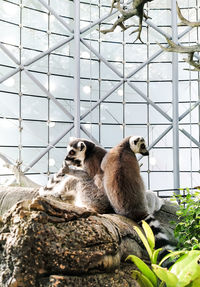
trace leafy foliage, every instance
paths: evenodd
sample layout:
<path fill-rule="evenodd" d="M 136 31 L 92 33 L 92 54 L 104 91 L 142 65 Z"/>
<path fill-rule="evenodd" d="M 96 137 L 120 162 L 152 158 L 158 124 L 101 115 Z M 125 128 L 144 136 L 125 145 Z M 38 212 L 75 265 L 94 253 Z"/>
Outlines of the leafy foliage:
<path fill-rule="evenodd" d="M 162 249 L 155 250 L 155 239 L 152 231 L 149 225 L 143 220 L 142 225 L 144 233 L 138 227 L 134 227 L 136 231 L 140 237 L 144 245 L 147 250 L 150 260 L 151 264 L 151 268 L 145 263 L 141 259 L 134 255 L 129 255 L 126 260 L 130 260 L 136 265 L 139 270 L 132 270 L 132 276 L 138 283 L 142 287 L 196 287 L 200 286 L 200 250 L 193 250 L 189 251 L 183 250 L 173 252 L 169 250 L 169 254 L 162 259 L 158 265 L 157 260 L 158 254 Z M 177 258 L 177 256 L 181 256 L 178 259 L 169 269 L 161 267 L 161 264 L 166 260 L 170 258 Z"/>
<path fill-rule="evenodd" d="M 179 220 L 178 225 L 176 222 L 175 231 L 174 229 L 175 237 L 179 238 L 178 239 L 177 249 L 181 249 L 188 250 L 193 250 L 197 249 L 200 250 L 200 192 L 197 192 L 193 194 L 191 194 L 188 188 L 186 191 L 187 194 L 184 196 L 180 195 L 176 195 L 175 198 L 179 201 L 180 207 L 178 211 L 177 210 L 177 215 Z"/>

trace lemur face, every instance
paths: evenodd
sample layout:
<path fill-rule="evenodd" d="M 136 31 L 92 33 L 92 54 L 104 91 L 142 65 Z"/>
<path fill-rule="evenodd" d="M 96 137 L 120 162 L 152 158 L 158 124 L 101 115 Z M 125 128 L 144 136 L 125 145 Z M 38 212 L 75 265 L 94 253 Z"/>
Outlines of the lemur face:
<path fill-rule="evenodd" d="M 129 142 L 131 150 L 135 153 L 139 153 L 145 156 L 149 155 L 149 153 L 146 147 L 145 141 L 143 137 L 137 136 L 132 136 L 131 138 L 130 136 Z"/>
<path fill-rule="evenodd" d="M 81 167 L 84 160 L 85 159 L 86 145 L 83 140 L 78 139 L 74 139 L 68 144 L 67 149 L 67 155 L 65 159 L 66 163 L 69 165 L 73 165 L 79 167 Z"/>
<path fill-rule="evenodd" d="M 79 167 L 83 167 L 84 160 L 85 160 L 92 151 L 94 149 L 95 145 L 94 143 L 88 140 L 80 138 L 73 138 L 68 145 L 67 150 L 67 155 L 65 159 L 66 163 L 69 165 L 73 165 Z"/>

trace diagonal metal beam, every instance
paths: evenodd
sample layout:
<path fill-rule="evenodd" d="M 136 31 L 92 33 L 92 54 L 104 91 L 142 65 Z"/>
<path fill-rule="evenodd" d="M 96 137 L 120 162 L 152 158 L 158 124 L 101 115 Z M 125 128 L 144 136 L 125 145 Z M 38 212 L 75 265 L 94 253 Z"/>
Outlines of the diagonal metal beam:
<path fill-rule="evenodd" d="M 200 142 L 196 140 L 193 136 L 184 129 L 183 128 L 179 128 L 180 131 L 187 137 L 196 145 L 200 148 Z"/>
<path fill-rule="evenodd" d="M 200 105 L 200 100 L 199 100 L 195 103 L 189 108 L 179 117 L 179 121 L 180 121 L 185 117 L 193 110 L 198 106 Z"/>
<path fill-rule="evenodd" d="M 158 138 L 157 136 L 157 140 L 156 138 L 153 143 L 150 145 L 149 146 L 147 149 L 148 149 L 148 151 L 152 149 L 165 135 L 166 137 L 166 135 L 173 127 L 171 124 L 165 131 L 164 130 Z M 142 155 L 141 154 L 138 158 L 138 160 L 142 160 L 140 159 L 144 157 Z"/>
<path fill-rule="evenodd" d="M 156 104 L 151 100 L 138 88 L 131 82 L 129 81 L 127 81 L 128 85 L 134 90 L 145 100 L 152 106 L 161 114 L 169 121 L 172 122 L 172 118 L 166 113 Z"/>
<path fill-rule="evenodd" d="M 116 90 L 123 84 L 124 80 L 121 80 L 118 84 L 113 87 L 109 92 L 107 92 L 105 96 L 100 99 L 87 111 L 83 114 L 81 115 L 80 119 L 82 120 L 84 118 L 98 106 L 107 98 Z"/>
<path fill-rule="evenodd" d="M 74 124 L 73 124 L 65 130 L 62 134 L 48 145 L 45 150 L 44 150 L 31 162 L 30 162 L 24 170 L 23 173 L 25 173 L 33 167 L 40 159 L 56 145 L 65 135 L 71 131 L 74 126 Z"/>
<path fill-rule="evenodd" d="M 81 123 L 81 127 L 80 125 L 82 131 L 96 144 L 99 145 L 99 143 L 92 135 L 88 130 L 87 132 L 87 130 Z"/>
<path fill-rule="evenodd" d="M 66 114 L 71 120 L 74 120 L 74 118 L 70 112 L 66 109 L 64 107 L 50 92 L 46 89 L 34 75 L 25 69 L 24 70 L 24 71 L 29 78 L 45 93 L 48 97 L 49 98 Z"/>
<path fill-rule="evenodd" d="M 22 66 L 28 66 L 32 64 L 49 54 L 55 50 L 61 47 L 71 41 L 74 37 L 73 35 L 69 37 L 52 46 L 52 47 L 36 56 L 31 59 L 27 60 Z M 19 68 L 16 68 L 12 71 L 7 74 L 0 79 L 0 83 L 1 83 L 17 73 L 22 69 L 18 67 Z M 3 44 L 1 41 L 0 43 L 3 45 Z"/>
<path fill-rule="evenodd" d="M 32 74 L 23 67 L 25 66 L 20 65 L 19 68 L 20 70 L 24 70 L 24 71 L 31 80 L 47 95 L 62 111 L 72 120 L 74 119 L 74 118 L 70 112 L 68 112 L 68 110 L 64 108 L 56 98 L 43 86 L 37 78 L 32 75 L 34 74 Z M 18 60 L 12 55 L 11 54 L 7 48 L 0 43 L 0 46 L 4 52 L 5 53 L 8 55 L 15 64 L 19 64 Z"/>
<path fill-rule="evenodd" d="M 73 31 L 70 27 L 63 19 L 63 18 L 58 15 L 54 9 L 47 4 L 46 3 L 44 0 L 39 0 L 40 3 L 50 12 L 51 12 L 52 16 L 53 14 L 57 20 L 66 28 L 67 28 L 67 29 L 72 35 Z"/>
<path fill-rule="evenodd" d="M 87 48 L 93 52 L 93 55 L 94 53 L 97 57 L 99 59 L 107 66 L 115 73 L 121 78 L 123 78 L 123 74 L 121 73 L 110 63 L 98 52 L 91 46 L 87 44 L 87 42 L 81 38 L 80 39 L 80 40 Z"/>

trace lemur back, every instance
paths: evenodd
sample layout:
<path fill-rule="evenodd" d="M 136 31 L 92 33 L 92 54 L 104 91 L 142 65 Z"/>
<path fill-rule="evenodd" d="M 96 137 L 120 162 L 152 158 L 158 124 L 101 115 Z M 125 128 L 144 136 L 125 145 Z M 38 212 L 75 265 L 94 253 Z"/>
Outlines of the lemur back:
<path fill-rule="evenodd" d="M 140 169 L 135 153 L 131 150 L 129 140 L 130 137 L 124 140 L 119 144 L 108 152 L 103 161 L 101 166 L 104 172 L 104 185 L 106 193 L 112 206 L 116 213 L 126 216 L 136 221 L 143 219 L 148 215 L 148 210 L 145 192 L 144 184 L 140 174 Z"/>

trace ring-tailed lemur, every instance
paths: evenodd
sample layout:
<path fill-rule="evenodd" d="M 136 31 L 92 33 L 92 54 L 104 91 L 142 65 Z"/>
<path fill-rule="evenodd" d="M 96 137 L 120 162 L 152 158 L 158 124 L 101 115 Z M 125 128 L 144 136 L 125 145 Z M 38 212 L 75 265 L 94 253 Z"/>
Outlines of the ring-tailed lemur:
<path fill-rule="evenodd" d="M 68 145 L 67 150 L 67 154 L 64 162 L 62 167 L 49 181 L 46 186 L 40 189 L 40 195 L 44 195 L 51 194 L 60 197 L 65 200 L 69 201 L 69 198 L 71 198 L 71 202 L 78 206 L 90 208 L 94 210 L 99 213 L 108 213 L 113 211 L 104 190 L 102 182 L 103 173 L 100 167 L 102 159 L 106 153 L 104 149 L 96 145 L 92 142 L 85 139 L 78 138 L 72 140 Z M 69 166 L 82 167 L 82 170 L 68 167 Z M 69 186 L 73 181 L 73 187 L 71 191 Z M 64 178 L 66 174 L 73 176 Z"/>
<path fill-rule="evenodd" d="M 160 223 L 149 211 L 145 187 L 140 172 L 140 168 L 135 154 L 139 153 L 145 156 L 149 154 L 144 140 L 145 139 L 139 136 L 129 136 L 107 153 L 102 162 L 101 167 L 104 172 L 103 182 L 105 190 L 112 207 L 117 214 L 120 214 L 130 218 L 138 222 L 145 220 L 153 230 L 156 238 L 156 247 L 168 247 L 170 244 L 169 240 L 162 229 Z M 169 246 L 173 248 L 173 245 Z"/>

